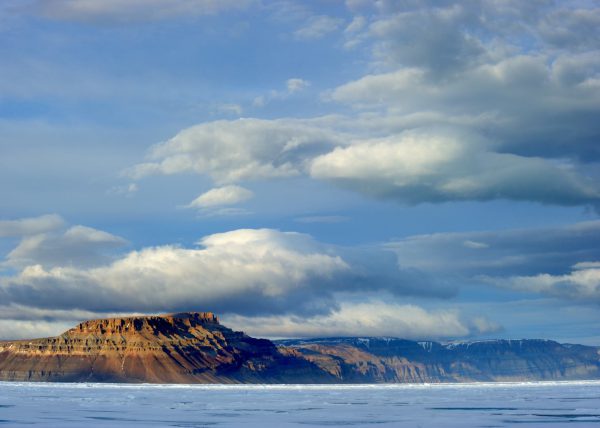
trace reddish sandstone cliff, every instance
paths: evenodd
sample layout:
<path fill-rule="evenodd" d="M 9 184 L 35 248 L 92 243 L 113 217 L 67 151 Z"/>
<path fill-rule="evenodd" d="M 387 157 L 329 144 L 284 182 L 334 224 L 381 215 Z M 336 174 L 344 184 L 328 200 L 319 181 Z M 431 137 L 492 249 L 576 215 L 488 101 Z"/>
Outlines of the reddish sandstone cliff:
<path fill-rule="evenodd" d="M 168 315 L 118 318 L 86 321 L 57 337 L 42 339 L 6 342 L 0 342 L 0 380 L 31 381 L 88 381 L 184 383 L 293 382 L 322 377 L 319 370 L 310 363 L 290 355 L 282 355 L 270 341 L 252 338 L 241 332 L 236 332 L 219 324 L 217 317 L 211 313 L 184 313 Z"/>

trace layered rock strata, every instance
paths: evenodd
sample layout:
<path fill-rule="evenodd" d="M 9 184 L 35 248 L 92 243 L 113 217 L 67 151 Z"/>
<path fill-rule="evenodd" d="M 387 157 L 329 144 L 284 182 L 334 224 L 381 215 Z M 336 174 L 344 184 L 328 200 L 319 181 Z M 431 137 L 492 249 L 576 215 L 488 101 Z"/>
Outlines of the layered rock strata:
<path fill-rule="evenodd" d="M 496 340 L 442 344 L 435 342 L 418 342 L 393 338 L 327 338 L 323 339 L 281 341 L 280 345 L 297 352 L 343 383 L 424 383 L 485 381 L 489 382 L 510 381 L 571 380 L 600 379 L 600 355 L 597 347 L 561 344 L 551 340 Z"/>
<path fill-rule="evenodd" d="M 267 340 L 252 338 L 241 332 L 236 332 L 220 324 L 216 316 L 211 313 L 183 313 L 158 316 L 130 317 L 86 321 L 57 337 L 33 340 L 0 342 L 0 380 L 25 381 L 58 381 L 188 383 L 294 382 L 309 380 L 318 381 L 323 379 L 322 371 L 311 363 L 292 354 L 281 354 L 273 343 Z"/>
<path fill-rule="evenodd" d="M 275 343 L 265 339 L 256 339 L 221 325 L 213 313 L 180 313 L 166 315 L 116 318 L 86 321 L 56 337 L 40 339 L 0 342 L 0 380 L 12 381 L 136 382 L 159 383 L 399 383 L 600 379 L 600 359 L 598 347 L 562 344 L 547 340 L 500 340 L 458 343 L 417 342 L 393 338 L 333 338 L 302 340 L 286 340 Z"/>

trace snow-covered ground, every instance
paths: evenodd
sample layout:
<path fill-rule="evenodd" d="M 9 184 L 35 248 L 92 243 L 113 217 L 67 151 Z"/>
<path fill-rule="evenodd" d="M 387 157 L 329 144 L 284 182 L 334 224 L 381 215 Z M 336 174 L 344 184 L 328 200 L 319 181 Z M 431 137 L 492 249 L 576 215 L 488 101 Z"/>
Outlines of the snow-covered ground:
<path fill-rule="evenodd" d="M 0 427 L 32 425 L 47 427 L 159 426 L 188 427 L 301 427 L 305 426 L 450 427 L 476 427 L 506 426 L 525 423 L 528 427 L 560 426 L 573 424 L 579 427 L 600 426 L 600 381 L 584 382 L 506 383 L 485 384 L 313 386 L 287 385 L 274 386 L 174 385 L 58 384 L 44 383 L 0 383 Z"/>

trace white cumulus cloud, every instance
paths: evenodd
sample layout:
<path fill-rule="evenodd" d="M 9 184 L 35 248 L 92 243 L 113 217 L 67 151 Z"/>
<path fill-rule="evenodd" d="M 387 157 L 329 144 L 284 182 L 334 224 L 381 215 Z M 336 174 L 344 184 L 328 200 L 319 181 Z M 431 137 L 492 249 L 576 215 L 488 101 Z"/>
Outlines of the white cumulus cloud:
<path fill-rule="evenodd" d="M 249 119 L 240 119 L 232 121 L 220 121 L 205 123 L 183 130 L 171 139 L 152 148 L 149 155 L 152 161 L 137 165 L 127 173 L 135 178 L 156 174 L 175 174 L 189 172 L 208 175 L 219 183 L 229 183 L 245 179 L 254 179 L 297 176 L 305 169 L 306 162 L 317 154 L 323 153 L 333 146 L 340 143 L 340 136 L 305 121 L 290 119 L 271 120 Z"/>
<path fill-rule="evenodd" d="M 175 311 L 201 307 L 207 310 L 239 314 L 308 313 L 327 313 L 338 306 L 338 293 L 354 294 L 381 290 L 396 296 L 412 295 L 445 299 L 456 294 L 456 289 L 442 281 L 438 284 L 415 269 L 402 270 L 393 251 L 378 247 L 339 247 L 321 243 L 304 234 L 266 229 L 242 229 L 207 236 L 198 242 L 199 247 L 185 248 L 169 245 L 145 248 L 109 258 L 101 265 L 98 260 L 106 246 L 121 244 L 120 240 L 98 231 L 76 227 L 50 240 L 42 237 L 39 241 L 22 243 L 13 252 L 11 262 L 22 268 L 16 275 L 0 277 L 0 300 L 5 304 L 16 304 L 45 309 L 79 309 L 98 312 L 134 311 L 138 312 Z"/>
<path fill-rule="evenodd" d="M 338 255 L 329 254 L 307 235 L 264 229 L 260 230 L 240 230 L 207 236 L 200 241 L 201 248 L 188 249 L 171 246 L 154 247 L 128 253 L 110 264 L 98 267 L 80 268 L 66 265 L 46 268 L 39 264 L 29 265 L 16 277 L 3 279 L 0 294 L 5 293 L 1 301 L 54 309 L 77 308 L 92 310 L 163 310 L 199 307 L 245 311 L 277 310 L 278 306 L 287 310 L 292 305 L 301 306 L 314 304 L 310 296 L 319 290 L 315 288 L 316 283 L 326 283 L 351 269 Z M 304 302 L 298 298 L 304 296 Z"/>
<path fill-rule="evenodd" d="M 406 132 L 394 132 L 385 137 L 367 138 L 356 136 L 370 131 L 361 128 L 368 120 L 357 121 L 358 130 L 353 138 L 338 129 L 351 126 L 347 120 L 336 117 L 309 120 L 287 119 L 271 120 L 249 119 L 209 122 L 182 131 L 171 139 L 152 148 L 149 155 L 150 161 L 130 168 L 128 174 L 137 179 L 153 174 L 178 174 L 190 172 L 207 175 L 221 185 L 247 180 L 269 179 L 306 175 L 316 179 L 326 180 L 338 185 L 373 197 L 389 199 L 408 204 L 434 202 L 507 199 L 561 205 L 599 205 L 600 187 L 595 180 L 580 172 L 580 164 L 574 160 L 552 160 L 544 157 L 520 155 L 504 151 L 504 145 L 458 126 L 420 127 Z"/>
<path fill-rule="evenodd" d="M 513 276 L 505 278 L 484 277 L 483 280 L 499 286 L 509 287 L 516 290 L 526 292 L 535 292 L 556 297 L 588 302 L 600 303 L 600 262 L 583 262 L 574 265 L 571 272 L 560 275 L 556 275 L 545 273 L 529 276 Z"/>

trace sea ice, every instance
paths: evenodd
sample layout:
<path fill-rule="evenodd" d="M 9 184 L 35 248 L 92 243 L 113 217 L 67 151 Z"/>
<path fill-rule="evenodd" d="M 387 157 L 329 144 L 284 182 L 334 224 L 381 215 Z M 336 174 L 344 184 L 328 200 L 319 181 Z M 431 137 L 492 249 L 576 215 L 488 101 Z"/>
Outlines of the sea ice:
<path fill-rule="evenodd" d="M 312 426 L 391 427 L 461 427 L 506 426 L 524 423 L 531 427 L 560 426 L 574 424 L 578 427 L 600 426 L 600 381 L 584 382 L 563 382 L 403 385 L 245 385 L 241 386 L 219 385 L 147 385 L 24 383 L 0 382 L 0 427 L 31 425 L 50 427 L 162 426 L 167 427 L 308 427 Z"/>

